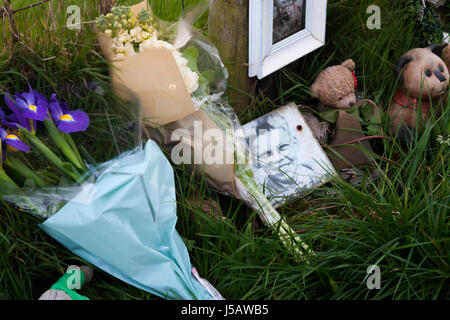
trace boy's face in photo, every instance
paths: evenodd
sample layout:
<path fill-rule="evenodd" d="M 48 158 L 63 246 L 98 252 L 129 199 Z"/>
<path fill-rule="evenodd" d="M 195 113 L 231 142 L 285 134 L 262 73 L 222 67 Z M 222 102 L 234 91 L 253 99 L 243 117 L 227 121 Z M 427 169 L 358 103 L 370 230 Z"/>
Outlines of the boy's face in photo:
<path fill-rule="evenodd" d="M 265 188 L 271 193 L 276 195 L 278 191 L 285 190 L 287 186 L 296 185 L 299 179 L 299 170 L 300 160 L 297 155 L 299 151 L 298 139 L 291 131 L 288 124 L 283 117 L 275 114 L 270 117 L 260 119 L 246 139 L 249 150 L 251 164 L 253 167 L 256 175 L 264 176 L 265 178 L 263 183 Z M 306 165 L 301 167 L 309 168 Z"/>

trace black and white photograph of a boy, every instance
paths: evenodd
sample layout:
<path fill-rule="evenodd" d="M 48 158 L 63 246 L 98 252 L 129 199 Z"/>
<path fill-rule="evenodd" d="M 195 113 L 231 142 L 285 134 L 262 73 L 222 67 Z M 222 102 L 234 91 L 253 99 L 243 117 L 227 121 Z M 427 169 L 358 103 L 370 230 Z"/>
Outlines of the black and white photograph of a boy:
<path fill-rule="evenodd" d="M 274 0 L 273 11 L 273 42 L 274 44 L 300 31 L 305 28 L 305 6 L 306 0 Z"/>

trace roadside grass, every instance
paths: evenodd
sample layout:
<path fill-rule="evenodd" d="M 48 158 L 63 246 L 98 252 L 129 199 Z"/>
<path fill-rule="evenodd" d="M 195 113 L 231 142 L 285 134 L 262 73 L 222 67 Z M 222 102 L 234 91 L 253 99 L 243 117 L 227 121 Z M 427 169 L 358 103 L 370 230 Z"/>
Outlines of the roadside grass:
<path fill-rule="evenodd" d="M 187 244 L 193 266 L 228 299 L 448 299 L 450 283 L 449 183 L 450 169 L 448 157 L 449 147 L 436 142 L 436 135 L 449 133 L 450 127 L 450 109 L 447 104 L 440 120 L 426 124 L 423 132 L 409 145 L 401 146 L 397 141 L 379 140 L 371 143 L 378 155 L 371 167 L 361 169 L 364 178 L 360 186 L 350 185 L 341 179 L 337 179 L 313 191 L 309 197 L 283 206 L 279 211 L 315 252 L 308 262 L 296 263 L 278 240 L 277 235 L 263 227 L 255 212 L 247 208 L 238 201 L 213 192 L 202 181 L 195 180 L 183 166 L 175 166 L 178 208 L 178 231 Z M 125 128 L 132 120 L 127 111 L 131 107 L 118 100 L 108 86 L 108 66 L 95 44 L 95 36 L 87 23 L 79 33 L 62 28 L 66 21 L 65 10 L 69 4 L 80 4 L 83 21 L 92 21 L 99 12 L 93 1 L 56 1 L 17 14 L 18 28 L 24 35 L 11 54 L 0 45 L 0 90 L 24 91 L 28 82 L 47 95 L 54 92 L 65 98 L 72 107 L 85 109 L 91 115 L 91 126 L 87 132 L 75 135 L 76 141 L 87 149 L 88 153 L 99 162 L 115 156 L 117 152 L 112 136 L 118 136 L 122 131 L 111 132 L 105 110 L 114 127 Z M 359 87 L 364 97 L 371 99 L 381 107 L 387 107 L 397 87 L 392 71 L 395 61 L 407 50 L 418 45 L 412 31 L 414 22 L 407 19 L 398 3 L 386 0 L 377 1 L 382 13 L 382 29 L 369 31 L 365 26 L 366 9 L 372 2 L 367 0 L 328 1 L 327 45 L 274 75 L 279 94 L 270 98 L 261 94 L 254 96 L 249 109 L 239 115 L 244 123 L 290 101 L 314 107 L 315 101 L 310 99 L 309 86 L 323 68 L 350 58 L 356 61 Z M 2 203 L 0 218 L 0 299 L 36 299 L 56 281 L 68 265 L 84 262 L 37 228 L 40 220 Z M 158 299 L 156 297 L 126 284 L 97 269 L 94 280 L 79 292 L 93 299 Z M 182 10 L 178 0 L 152 0 L 152 9 L 167 19 L 173 19 Z M 381 290 L 367 290 L 367 267 L 378 264 L 381 271 Z M 217 218 L 204 212 L 200 205 L 211 199 L 218 201 L 223 218 Z M 86 84 L 95 82 L 105 90 L 104 97 L 86 89 Z M 33 1 L 13 1 L 14 8 L 23 7 Z M 388 119 L 383 115 L 383 130 L 387 132 Z M 126 139 L 120 145 L 120 150 L 132 142 Z M 369 178 L 372 171 L 378 172 L 378 178 Z M 133 4 L 140 1 L 120 1 L 125 4 Z M 49 25 L 58 26 L 54 31 Z"/>

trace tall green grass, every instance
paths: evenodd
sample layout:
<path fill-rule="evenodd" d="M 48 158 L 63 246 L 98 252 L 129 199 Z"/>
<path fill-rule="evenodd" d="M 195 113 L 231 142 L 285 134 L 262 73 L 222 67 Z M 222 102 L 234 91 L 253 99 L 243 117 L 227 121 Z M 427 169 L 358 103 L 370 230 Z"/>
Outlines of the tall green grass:
<path fill-rule="evenodd" d="M 227 299 L 448 299 L 450 283 L 449 184 L 449 147 L 436 142 L 436 135 L 448 133 L 450 126 L 449 108 L 447 104 L 441 118 L 426 125 L 424 130 L 410 145 L 402 146 L 396 141 L 380 140 L 371 144 L 379 155 L 372 167 L 361 169 L 364 178 L 361 185 L 351 185 L 339 179 L 317 189 L 308 197 L 286 205 L 279 209 L 296 231 L 309 243 L 316 253 L 308 264 L 296 262 L 278 240 L 277 235 L 264 227 L 255 212 L 245 207 L 239 201 L 214 193 L 200 180 L 195 180 L 183 166 L 175 166 L 179 220 L 176 228 L 188 245 L 193 264 Z M 91 116 L 91 128 L 85 133 L 76 134 L 75 139 L 98 161 L 109 159 L 117 154 L 105 113 L 106 108 L 114 125 L 123 126 L 127 107 L 113 95 L 108 85 L 108 66 L 95 43 L 95 35 L 86 23 L 80 32 L 65 29 L 67 4 L 81 4 L 83 21 L 92 21 L 98 13 L 96 2 L 72 1 L 52 1 L 40 8 L 34 8 L 17 15 L 18 28 L 23 34 L 20 44 L 6 52 L 4 48 L 0 61 L 0 90 L 24 91 L 28 82 L 47 95 L 56 92 L 73 107 L 85 109 Z M 377 0 L 382 12 L 382 29 L 369 31 L 365 26 L 366 9 L 372 2 L 367 0 L 329 1 L 326 45 L 277 73 L 274 82 L 278 91 L 274 98 L 255 94 L 252 104 L 239 116 L 243 122 L 249 121 L 291 101 L 314 107 L 316 102 L 310 99 L 309 86 L 324 67 L 352 58 L 356 62 L 359 87 L 365 97 L 373 100 L 381 107 L 388 106 L 397 86 L 392 71 L 395 62 L 405 51 L 418 45 L 416 37 L 411 31 L 415 22 L 406 18 L 397 1 Z M 40 220 L 2 203 L 0 210 L 0 299 L 35 299 L 55 282 L 69 264 L 85 263 L 37 228 Z M 80 292 L 94 299 L 155 299 L 152 295 L 130 286 L 97 269 L 94 280 Z M 166 19 L 174 19 L 180 13 L 180 2 L 152 0 L 151 4 L 154 11 Z M 381 290 L 368 290 L 366 286 L 367 268 L 377 264 L 381 270 Z M 211 200 L 218 201 L 223 220 L 203 211 L 201 205 Z M 86 83 L 96 80 L 105 89 L 105 95 L 101 96 L 85 89 Z M 32 1 L 12 1 L 16 9 Z M 372 171 L 378 172 L 378 179 L 369 178 Z M 386 132 L 388 119 L 383 116 L 383 126 Z M 120 1 L 132 5 L 140 1 Z"/>

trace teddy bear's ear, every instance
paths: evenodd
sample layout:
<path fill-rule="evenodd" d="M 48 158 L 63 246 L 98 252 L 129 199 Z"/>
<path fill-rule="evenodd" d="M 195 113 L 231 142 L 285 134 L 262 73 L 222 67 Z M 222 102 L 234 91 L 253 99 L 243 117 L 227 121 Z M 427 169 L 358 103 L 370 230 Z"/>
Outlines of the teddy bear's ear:
<path fill-rule="evenodd" d="M 395 77 L 399 79 L 400 83 L 402 83 L 404 82 L 403 69 L 407 64 L 413 60 L 414 59 L 410 56 L 402 56 L 399 60 L 394 68 L 394 73 Z"/>
<path fill-rule="evenodd" d="M 438 44 L 433 44 L 426 48 L 428 49 L 438 56 L 441 57 L 442 57 L 443 49 L 445 48 L 445 44 L 444 46 L 442 46 Z"/>
<path fill-rule="evenodd" d="M 353 72 L 356 68 L 356 64 L 355 63 L 352 59 L 349 59 L 345 61 L 340 65 L 348 69 Z"/>

